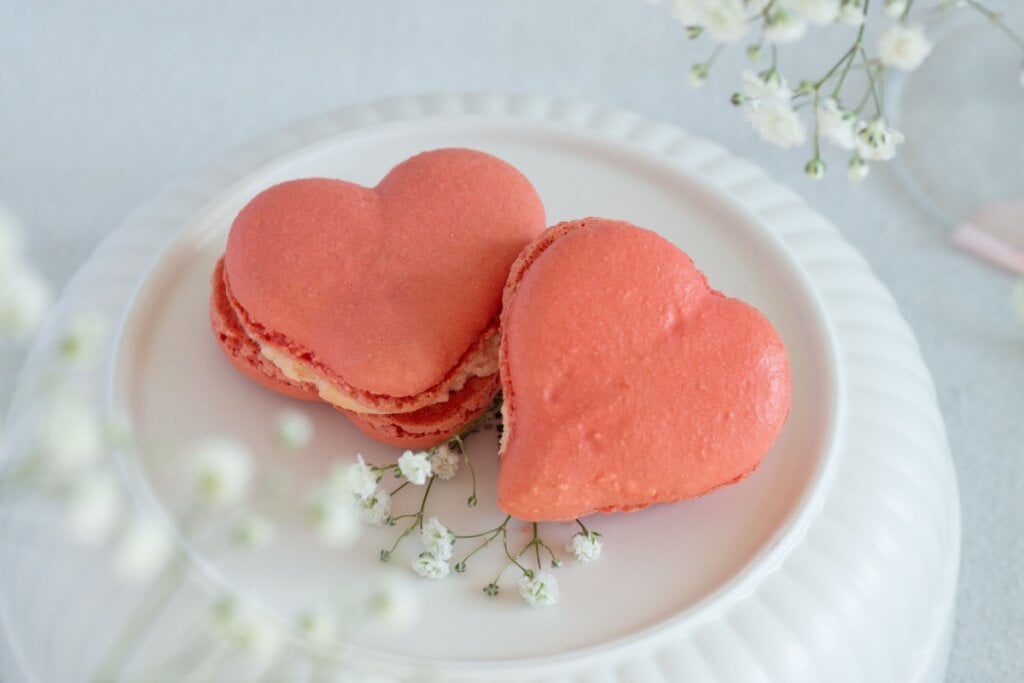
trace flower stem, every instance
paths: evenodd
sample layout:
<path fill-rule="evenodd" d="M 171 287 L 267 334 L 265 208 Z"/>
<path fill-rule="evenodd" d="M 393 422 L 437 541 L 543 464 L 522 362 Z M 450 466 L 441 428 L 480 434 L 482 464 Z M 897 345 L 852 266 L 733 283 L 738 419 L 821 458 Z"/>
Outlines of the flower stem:
<path fill-rule="evenodd" d="M 989 20 L 1012 41 L 1024 52 L 1024 37 L 1015 31 L 1004 21 L 1002 13 L 993 10 L 979 0 L 966 0 L 966 4 L 976 11 L 980 13 Z"/>

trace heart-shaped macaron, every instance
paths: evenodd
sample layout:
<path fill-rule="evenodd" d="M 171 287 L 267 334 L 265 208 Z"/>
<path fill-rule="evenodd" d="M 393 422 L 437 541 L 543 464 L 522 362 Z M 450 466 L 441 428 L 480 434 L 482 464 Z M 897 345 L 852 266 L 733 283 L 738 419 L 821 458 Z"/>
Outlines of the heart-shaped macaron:
<path fill-rule="evenodd" d="M 399 164 L 373 189 L 337 179 L 311 178 L 285 182 L 261 192 L 242 209 L 232 225 L 224 258 L 214 275 L 210 319 L 223 349 L 234 364 L 258 382 L 292 396 L 322 399 L 349 413 L 360 428 L 387 442 L 414 448 L 443 440 L 487 405 L 498 388 L 498 318 L 506 275 L 520 251 L 544 229 L 544 209 L 530 182 L 511 165 L 486 153 L 465 149 L 443 149 L 420 154 Z"/>
<path fill-rule="evenodd" d="M 790 367 L 783 343 L 770 322 L 752 306 L 712 290 L 689 256 L 657 234 L 623 222 L 593 218 L 556 225 L 525 249 L 513 266 L 505 289 L 500 354 L 505 426 L 499 469 L 499 506 L 509 514 L 527 520 L 568 520 L 598 511 L 630 510 L 697 496 L 742 479 L 756 467 L 781 430 L 789 412 L 791 396 Z"/>

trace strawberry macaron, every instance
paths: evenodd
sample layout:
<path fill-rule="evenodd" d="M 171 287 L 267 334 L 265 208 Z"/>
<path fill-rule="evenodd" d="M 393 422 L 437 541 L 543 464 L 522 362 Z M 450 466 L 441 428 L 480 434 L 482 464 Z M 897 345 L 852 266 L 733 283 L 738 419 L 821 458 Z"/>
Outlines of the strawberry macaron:
<path fill-rule="evenodd" d="M 556 225 L 525 249 L 513 266 L 505 290 L 500 355 L 505 425 L 499 467 L 499 506 L 509 514 L 527 520 L 570 520 L 593 512 L 631 510 L 701 495 L 744 478 L 755 469 L 782 429 L 791 405 L 791 372 L 784 344 L 771 323 L 753 307 L 710 288 L 705 277 L 683 251 L 653 232 L 620 221 L 592 218 Z"/>
<path fill-rule="evenodd" d="M 210 310 L 212 327 L 225 353 L 235 366 L 258 383 L 293 397 L 324 400 L 350 415 L 357 426 L 381 441 L 414 449 L 443 441 L 487 407 L 498 389 L 499 316 L 506 277 L 519 252 L 544 230 L 544 209 L 532 185 L 517 169 L 496 157 L 470 149 L 441 149 L 416 155 L 393 168 L 375 188 L 334 179 L 310 178 L 285 182 L 261 192 L 240 211 L 231 228 L 225 253 L 214 274 Z"/>

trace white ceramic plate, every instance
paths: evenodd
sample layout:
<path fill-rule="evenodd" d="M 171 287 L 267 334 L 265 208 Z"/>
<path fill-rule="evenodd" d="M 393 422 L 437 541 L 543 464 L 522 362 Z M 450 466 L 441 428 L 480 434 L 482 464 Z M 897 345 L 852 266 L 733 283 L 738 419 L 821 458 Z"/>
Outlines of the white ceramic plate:
<path fill-rule="evenodd" d="M 443 680 L 787 681 L 940 680 L 946 658 L 959 551 L 958 500 L 933 388 L 910 332 L 867 267 L 824 220 L 752 166 L 670 126 L 586 104 L 500 95 L 447 95 L 382 102 L 305 122 L 232 155 L 153 201 L 103 243 L 73 282 L 49 330 L 80 301 L 102 307 L 123 323 L 112 347 L 103 391 L 111 408 L 131 415 L 148 460 L 124 463 L 133 492 L 162 510 L 180 511 L 184 503 L 182 473 L 170 454 L 203 434 L 241 437 L 256 453 L 263 473 L 282 468 L 268 426 L 280 409 L 297 404 L 246 382 L 223 358 L 207 326 L 208 279 L 234 214 L 259 190 L 286 179 L 315 175 L 341 177 L 372 186 L 393 165 L 418 151 L 445 146 L 477 147 L 510 161 L 534 182 L 552 222 L 590 215 L 622 218 L 658 231 L 690 254 L 716 288 L 757 305 L 781 331 L 794 371 L 794 406 L 785 430 L 759 470 L 743 482 L 697 500 L 587 520 L 604 535 L 605 555 L 597 565 L 558 569 L 563 601 L 555 608 L 529 609 L 516 597 L 511 573 L 499 598 L 489 599 L 480 590 L 502 563 L 497 553 L 479 555 L 465 575 L 417 584 L 424 614 L 411 637 L 366 628 L 351 634 L 353 660 L 400 676 L 439 671 Z M 84 594 L 72 578 L 83 569 L 70 561 L 55 569 L 21 541 L 29 522 L 9 508 L 1 529 L 3 614 L 24 664 L 42 681 L 75 680 L 104 640 L 93 632 L 119 615 L 115 591 Z M 199 542 L 191 548 L 203 565 L 196 586 L 242 585 L 280 618 L 381 572 L 377 554 L 396 532 L 374 529 L 345 552 L 323 550 L 295 522 L 257 562 L 219 556 Z M 317 423 L 315 442 L 286 465 L 295 492 L 311 491 L 334 458 L 362 453 L 371 462 L 393 461 L 397 450 L 374 444 L 327 407 L 303 404 Z M 469 441 L 477 466 L 480 507 L 467 511 L 469 479 L 465 471 L 431 498 L 431 512 L 462 533 L 490 527 L 504 516 L 495 507 L 495 433 L 482 432 Z M 64 607 L 78 619 L 31 622 L 57 585 L 66 586 Z M 574 533 L 571 525 L 549 524 L 545 531 L 559 546 Z M 47 661 L 58 650 L 78 653 L 72 664 Z M 409 544 L 392 562 L 405 569 L 415 544 Z"/>

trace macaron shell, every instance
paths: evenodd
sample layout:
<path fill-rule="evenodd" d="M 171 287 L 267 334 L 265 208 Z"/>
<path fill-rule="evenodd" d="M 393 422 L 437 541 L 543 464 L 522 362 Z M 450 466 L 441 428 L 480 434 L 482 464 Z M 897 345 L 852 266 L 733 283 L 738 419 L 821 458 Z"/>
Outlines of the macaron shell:
<path fill-rule="evenodd" d="M 782 341 L 770 322 L 753 307 L 711 289 L 687 254 L 654 233 L 619 221 L 588 219 L 555 226 L 524 251 L 512 269 L 506 289 L 501 352 L 502 383 L 506 402 L 505 443 L 499 464 L 499 506 L 511 515 L 528 520 L 568 520 L 597 511 L 625 510 L 697 496 L 743 478 L 755 468 L 781 430 L 790 409 L 791 387 L 789 364 Z"/>
<path fill-rule="evenodd" d="M 226 269 L 232 293 L 246 317 L 262 326 L 270 342 L 309 355 L 327 375 L 364 392 L 380 396 L 413 397 L 437 386 L 467 355 L 497 319 L 504 280 L 519 251 L 544 229 L 544 209 L 530 182 L 511 165 L 484 153 L 458 148 L 422 153 L 396 166 L 374 190 L 334 179 L 306 179 L 282 183 L 259 194 L 236 216 L 226 250 Z"/>
<path fill-rule="evenodd" d="M 209 309 L 211 325 L 221 349 L 232 364 L 251 380 L 267 388 L 289 397 L 306 400 L 320 400 L 314 385 L 293 381 L 284 376 L 276 366 L 263 356 L 258 345 L 247 335 L 230 304 L 225 288 L 222 257 L 218 262 L 211 278 L 212 289 Z"/>
<path fill-rule="evenodd" d="M 427 407 L 411 413 L 382 415 L 370 415 L 343 411 L 356 426 L 369 436 L 384 443 L 414 450 L 425 449 L 446 441 L 459 432 L 464 426 L 484 412 L 493 401 L 499 387 L 498 374 L 487 377 L 477 377 L 470 379 L 460 391 L 453 393 L 449 401 Z"/>

